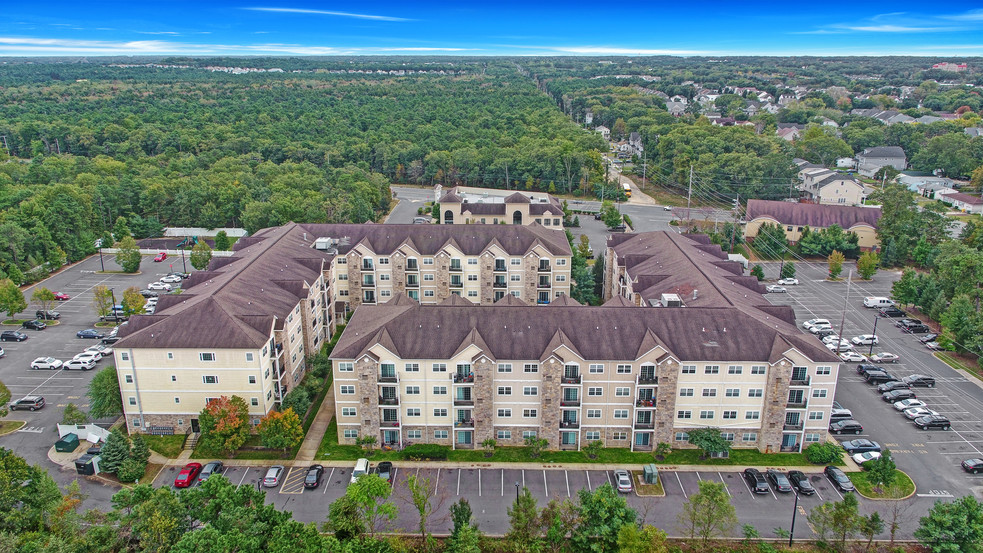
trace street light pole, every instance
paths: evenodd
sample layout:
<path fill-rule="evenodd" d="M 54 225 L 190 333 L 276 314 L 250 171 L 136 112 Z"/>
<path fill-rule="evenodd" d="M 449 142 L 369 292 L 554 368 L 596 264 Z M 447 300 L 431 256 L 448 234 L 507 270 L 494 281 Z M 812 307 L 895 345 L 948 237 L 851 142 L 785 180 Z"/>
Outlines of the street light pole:
<path fill-rule="evenodd" d="M 520 483 L 518 482 L 515 483 L 516 491 L 516 501 L 518 504 L 519 500 L 519 495 Z"/>
<path fill-rule="evenodd" d="M 796 518 L 799 494 L 795 491 L 795 501 L 793 510 L 793 514 L 791 523 L 791 527 L 789 535 L 789 547 L 791 547 L 793 542 L 795 522 Z"/>
<path fill-rule="evenodd" d="M 118 316 L 119 318 L 118 312 L 116 309 L 116 305 L 114 291 L 111 287 L 110 289 L 112 300 L 112 312 L 114 316 L 114 317 L 115 322 L 118 326 L 119 322 Z"/>
<path fill-rule="evenodd" d="M 100 247 L 99 250 L 100 261 L 101 269 L 102 272 L 105 272 L 102 247 Z"/>
<path fill-rule="evenodd" d="M 879 317 L 875 316 L 874 321 L 873 332 L 872 334 L 874 338 L 871 339 L 869 354 L 869 356 L 872 355 L 873 345 L 874 347 L 874 341 L 876 338 L 876 330 L 877 324 Z"/>

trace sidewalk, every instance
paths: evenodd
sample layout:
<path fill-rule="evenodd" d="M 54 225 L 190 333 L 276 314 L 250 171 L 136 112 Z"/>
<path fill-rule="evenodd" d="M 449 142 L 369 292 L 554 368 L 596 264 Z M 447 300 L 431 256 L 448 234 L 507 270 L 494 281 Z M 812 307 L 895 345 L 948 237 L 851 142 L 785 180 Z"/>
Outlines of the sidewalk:
<path fill-rule="evenodd" d="M 296 462 L 303 462 L 307 464 L 314 460 L 318 449 L 326 431 L 333 417 L 335 409 L 335 404 L 332 387 L 326 395 L 301 445 L 295 458 Z"/>

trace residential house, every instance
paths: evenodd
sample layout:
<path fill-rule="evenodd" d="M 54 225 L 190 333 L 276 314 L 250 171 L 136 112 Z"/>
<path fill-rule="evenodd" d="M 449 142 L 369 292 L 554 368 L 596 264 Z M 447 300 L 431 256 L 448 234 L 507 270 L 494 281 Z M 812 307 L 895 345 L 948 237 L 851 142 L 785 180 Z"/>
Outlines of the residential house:
<path fill-rule="evenodd" d="M 801 131 L 794 127 L 787 127 L 785 128 L 780 128 L 776 130 L 776 135 L 781 138 L 787 141 L 791 142 L 797 140 L 801 135 Z"/>
<path fill-rule="evenodd" d="M 953 72 L 962 72 L 967 71 L 968 67 L 967 63 L 960 63 L 942 62 L 940 63 L 933 64 L 932 69 Z"/>
<path fill-rule="evenodd" d="M 914 120 L 915 123 L 924 124 L 929 124 L 934 122 L 943 121 L 942 117 L 938 117 L 931 115 L 924 115 Z"/>
<path fill-rule="evenodd" d="M 983 198 L 963 193 L 954 193 L 946 194 L 941 197 L 942 202 L 952 206 L 955 210 L 970 214 L 979 214 L 983 213 Z"/>
<path fill-rule="evenodd" d="M 904 150 L 900 147 L 896 146 L 881 146 L 866 149 L 857 156 L 858 164 L 858 171 L 862 176 L 871 177 L 882 167 L 887 166 L 891 166 L 900 171 L 906 168 L 907 162 Z"/>
<path fill-rule="evenodd" d="M 948 178 L 929 175 L 911 174 L 902 173 L 895 179 L 898 183 L 906 187 L 910 190 L 918 192 L 922 195 L 931 198 L 933 193 L 946 190 L 953 192 L 957 192 L 955 182 Z M 943 194 L 948 192 L 942 192 Z"/>
<path fill-rule="evenodd" d="M 632 154 L 641 157 L 644 151 L 644 148 L 640 134 L 637 132 L 630 133 L 628 143 Z"/>
<path fill-rule="evenodd" d="M 584 124 L 588 126 L 592 124 L 594 115 L 590 109 L 586 109 L 584 117 L 585 117 L 584 122 Z"/>
<path fill-rule="evenodd" d="M 681 102 L 675 101 L 671 101 L 666 103 L 666 108 L 669 113 L 675 117 L 679 117 L 685 114 L 687 104 Z"/>
<path fill-rule="evenodd" d="M 835 224 L 848 232 L 854 232 L 859 236 L 858 245 L 865 250 L 877 249 L 880 245 L 875 231 L 882 211 L 878 208 L 837 205 L 827 205 L 751 199 L 747 202 L 745 236 L 752 241 L 757 235 L 762 224 L 768 223 L 777 225 L 785 231 L 786 237 L 793 244 L 799 241 L 806 226 L 813 231 L 819 231 Z"/>
<path fill-rule="evenodd" d="M 964 129 L 964 133 L 971 137 L 976 137 L 983 136 L 983 127 L 968 127 Z"/>
<path fill-rule="evenodd" d="M 813 203 L 850 205 L 861 205 L 866 198 L 867 194 L 863 185 L 854 176 L 822 168 L 812 168 L 799 171 L 802 182 L 799 187 L 803 197 Z"/>
<path fill-rule="evenodd" d="M 597 126 L 596 128 L 595 126 L 595 131 L 599 132 L 604 140 L 610 140 L 610 129 L 605 126 Z"/>

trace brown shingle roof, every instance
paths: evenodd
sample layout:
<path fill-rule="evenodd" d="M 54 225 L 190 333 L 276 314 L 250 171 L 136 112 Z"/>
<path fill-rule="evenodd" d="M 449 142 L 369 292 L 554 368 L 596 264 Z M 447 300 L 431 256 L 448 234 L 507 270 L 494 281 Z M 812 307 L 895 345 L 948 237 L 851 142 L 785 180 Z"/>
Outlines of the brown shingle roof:
<path fill-rule="evenodd" d="M 881 213 L 880 208 L 798 203 L 752 199 L 748 201 L 746 216 L 748 221 L 763 217 L 773 219 L 784 225 L 803 226 L 808 226 L 812 228 L 825 228 L 835 224 L 844 229 L 849 229 L 857 225 L 866 225 L 876 229 Z"/>
<path fill-rule="evenodd" d="M 983 199 L 979 196 L 975 196 L 963 193 L 957 193 L 954 193 L 943 195 L 943 198 L 949 200 L 956 200 L 973 205 L 978 205 L 983 204 Z"/>

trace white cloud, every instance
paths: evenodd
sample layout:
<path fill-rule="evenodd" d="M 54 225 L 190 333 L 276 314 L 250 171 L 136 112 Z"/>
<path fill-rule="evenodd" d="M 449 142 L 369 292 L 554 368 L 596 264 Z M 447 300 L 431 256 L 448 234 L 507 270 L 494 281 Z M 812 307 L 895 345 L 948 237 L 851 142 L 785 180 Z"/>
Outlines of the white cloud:
<path fill-rule="evenodd" d="M 975 10 L 970 10 L 961 14 L 946 15 L 940 16 L 944 19 L 948 19 L 966 21 L 983 21 L 983 9 L 973 9 Z"/>
<path fill-rule="evenodd" d="M 387 16 L 363 14 L 323 10 L 319 10 L 295 8 L 254 7 L 241 8 L 245 10 L 281 13 L 292 13 L 334 16 L 383 21 L 411 21 L 411 19 Z"/>
<path fill-rule="evenodd" d="M 180 33 L 172 31 L 134 31 L 139 34 L 154 35 L 163 35 L 176 36 L 180 36 Z"/>
<path fill-rule="evenodd" d="M 544 51 L 551 51 L 561 53 L 580 55 L 678 55 L 682 56 L 689 55 L 698 55 L 711 53 L 707 51 L 672 49 L 658 49 L 600 46 L 511 46 L 526 49 L 538 49 Z"/>
<path fill-rule="evenodd" d="M 898 25 L 885 24 L 883 25 L 855 26 L 847 26 L 846 29 L 854 31 L 885 33 L 913 33 L 936 32 L 950 32 L 954 30 L 952 27 L 917 27 Z"/>

